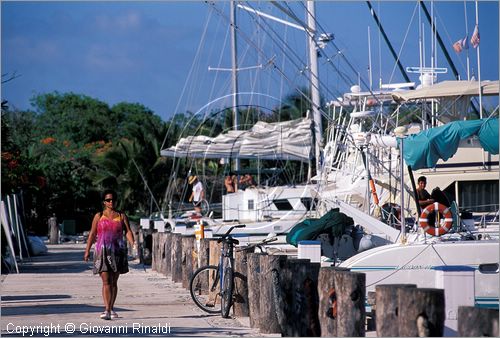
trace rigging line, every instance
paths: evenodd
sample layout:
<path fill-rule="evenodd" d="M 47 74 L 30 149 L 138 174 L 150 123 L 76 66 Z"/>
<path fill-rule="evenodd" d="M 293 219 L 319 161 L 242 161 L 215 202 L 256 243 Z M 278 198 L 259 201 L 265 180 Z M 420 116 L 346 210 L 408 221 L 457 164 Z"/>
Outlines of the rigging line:
<path fill-rule="evenodd" d="M 358 75 L 361 73 L 357 70 L 356 70 L 352 64 L 342 52 L 334 41 L 330 41 L 332 45 L 336 48 L 338 53 L 342 56 L 345 61 L 354 74 Z M 370 87 L 366 82 L 364 78 L 360 76 L 360 80 L 362 84 L 366 87 L 372 96 L 377 102 L 378 104 L 382 104 L 381 103 L 379 99 L 373 92 L 370 88 Z M 318 22 L 316 18 L 315 19 L 315 20 L 317 24 L 320 28 L 322 32 L 326 33 L 322 25 Z M 319 50 L 321 54 L 325 52 L 320 48 L 319 49 L 316 40 L 315 42 L 316 46 Z M 305 9 L 307 12 L 307 9 L 303 3 L 302 5 Z M 333 66 L 334 66 L 332 62 L 331 64 Z"/>
<path fill-rule="evenodd" d="M 387 44 L 391 53 L 391 54 L 396 61 L 400 70 L 400 71 L 404 78 L 406 82 L 411 82 L 396 54 L 379 20 L 376 13 L 371 4 L 370 1 L 366 1 L 367 4 L 369 8 L 371 14 L 377 24 L 379 30 Z"/>
<path fill-rule="evenodd" d="M 205 37 L 208 31 L 208 24 L 213 12 L 209 12 L 206 19 L 204 29 L 198 45 L 196 54 L 187 76 L 180 96 L 176 106 L 174 110 L 174 116 L 178 114 L 178 112 L 180 106 L 181 100 L 187 88 L 188 83 L 192 74 L 194 70 L 194 66 L 197 61 L 200 54 L 201 48 L 205 39 Z M 163 149 L 171 128 L 172 124 L 170 123 L 162 143 L 161 149 Z"/>
<path fill-rule="evenodd" d="M 319 45 L 314 37 L 316 32 L 318 34 L 318 29 L 314 32 L 311 31 L 305 23 L 302 23 L 306 32 L 312 39 L 311 39 L 314 43 L 317 51 L 326 58 L 328 64 L 332 66 L 348 87 L 349 86 L 356 81 L 354 81 L 350 78 L 347 79 L 345 74 L 342 72 L 335 66 L 326 53 Z M 315 17 L 313 18 L 318 28 L 320 27 L 322 32 L 326 34 L 326 31 L 322 27 L 322 26 Z M 341 51 L 338 47 L 335 48 L 337 49 L 336 54 L 339 55 L 344 56 Z M 301 4 L 306 13 L 310 14 L 308 10 L 302 2 Z M 317 75 L 316 77 L 321 85 L 325 86 Z M 330 93 L 332 97 L 336 99 L 336 95 L 334 93 Z M 287 6 L 292 14 L 293 11 L 287 3 Z M 335 42 L 331 41 L 330 42 L 335 46 Z M 357 71 L 354 70 L 354 73 L 357 74 Z M 315 88 L 318 89 L 320 88 Z"/>
<path fill-rule="evenodd" d="M 375 285 L 388 278 L 392 276 L 398 272 L 402 270 L 403 267 L 408 265 L 409 264 L 414 260 L 417 258 L 425 251 L 430 247 L 433 247 L 432 243 L 424 247 L 422 251 L 418 253 L 415 257 L 411 258 L 409 261 L 402 265 L 398 267 L 398 268 L 388 275 L 368 285 L 365 286 L 367 287 L 371 287 L 369 286 Z"/>
<path fill-rule="evenodd" d="M 444 24 L 444 20 L 442 20 L 442 19 L 439 12 L 438 13 L 437 8 L 435 8 L 434 11 L 439 19 L 443 24 L 442 26 L 445 32 L 446 36 L 448 40 L 449 45 L 453 46 L 453 41 L 451 37 Z M 462 58 L 458 58 L 459 62 L 463 69 L 464 70 L 466 70 L 466 66 L 463 63 L 461 59 Z"/>
<path fill-rule="evenodd" d="M 290 78 L 274 63 L 272 63 L 273 67 L 273 69 L 283 76 L 292 86 L 294 86 L 296 91 L 306 100 L 311 104 L 312 104 L 312 100 L 307 96 L 307 94 L 303 92 L 300 88 L 290 81 Z M 237 29 L 237 30 L 240 34 L 249 44 L 253 45 L 258 52 L 265 56 L 265 54 L 262 50 L 262 49 L 257 47 L 253 41 L 249 40 L 247 36 L 238 28 Z M 321 114 L 326 116 L 326 113 L 319 106 L 319 112 L 320 110 Z M 218 11 L 219 15 L 226 18 L 225 14 Z M 292 59 L 289 60 L 292 64 L 294 63 Z M 273 41 L 275 41 L 272 36 L 270 36 Z M 292 54 L 295 54 L 293 50 L 291 50 Z M 294 65 L 299 69 L 300 69 L 296 64 Z M 270 30 L 274 32 L 272 29 Z"/>
<path fill-rule="evenodd" d="M 399 61 L 402 52 L 408 36 L 410 29 L 410 27 L 412 23 L 417 12 L 418 6 L 418 4 L 416 4 L 411 18 L 406 30 L 403 41 L 399 50 L 396 61 Z M 389 79 L 389 83 L 392 83 L 392 78 L 393 78 L 396 67 L 396 64 L 394 64 L 391 74 L 390 78 Z"/>
<path fill-rule="evenodd" d="M 283 43 L 294 57 L 296 57 L 302 65 L 304 63 L 301 59 L 293 49 L 291 49 L 291 46 L 287 45 L 285 40 L 284 42 L 282 38 L 281 39 L 281 35 L 276 32 L 266 21 L 265 23 L 268 27 L 268 31 L 270 32 L 278 38 L 273 38 L 271 34 L 270 36 L 273 41 L 274 41 L 278 40 L 283 42 Z M 299 67 L 294 61 L 293 59 L 289 57 L 290 62 L 299 70 L 303 69 L 303 67 Z M 288 55 L 284 48 L 280 47 L 278 47 L 283 53 L 284 55 Z M 333 93 L 326 87 L 325 87 L 328 93 L 333 96 L 336 97 L 334 93 Z M 266 30 L 261 24 L 260 26 L 265 30 Z M 320 84 L 324 85 L 320 80 Z"/>

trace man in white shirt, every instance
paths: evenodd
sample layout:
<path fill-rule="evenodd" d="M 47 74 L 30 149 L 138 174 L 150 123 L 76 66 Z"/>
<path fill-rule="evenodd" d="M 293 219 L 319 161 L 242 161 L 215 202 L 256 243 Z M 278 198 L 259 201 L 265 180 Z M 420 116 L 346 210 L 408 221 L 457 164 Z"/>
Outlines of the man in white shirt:
<path fill-rule="evenodd" d="M 201 208 L 201 202 L 205 197 L 205 195 L 203 185 L 198 179 L 197 176 L 190 176 L 188 182 L 188 183 L 192 185 L 192 193 L 189 199 L 190 202 L 193 202 L 194 208 L 196 212 L 201 214 L 202 209 Z"/>

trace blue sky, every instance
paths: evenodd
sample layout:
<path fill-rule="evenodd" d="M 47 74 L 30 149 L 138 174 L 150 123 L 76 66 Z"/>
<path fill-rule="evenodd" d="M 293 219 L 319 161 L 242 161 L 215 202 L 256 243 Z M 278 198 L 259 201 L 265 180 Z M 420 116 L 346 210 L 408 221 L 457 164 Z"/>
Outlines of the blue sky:
<path fill-rule="evenodd" d="M 141 103 L 166 120 L 175 113 L 181 113 L 187 110 L 196 111 L 216 98 L 230 93 L 229 71 L 208 71 L 208 67 L 230 67 L 227 15 L 229 6 L 227 2 L 217 2 L 213 5 L 195 1 L 173 2 L 17 2 L 1 1 L 1 60 L 2 74 L 18 74 L 17 78 L 2 85 L 2 98 L 18 109 L 30 109 L 30 100 L 34 95 L 56 91 L 61 93 L 70 92 L 91 96 L 112 105 L 123 101 Z M 325 56 L 319 59 L 323 94 L 327 102 L 347 90 L 361 78 L 368 82 L 368 25 L 371 31 L 372 72 L 375 84 L 381 74 L 383 83 L 403 82 L 383 41 L 379 43 L 380 36 L 365 2 L 320 1 L 315 8 L 320 29 L 335 34 L 335 44 L 346 58 L 339 57 L 335 46 L 324 48 Z M 240 67 L 264 64 L 261 68 L 241 72 L 240 91 L 267 93 L 278 99 L 307 83 L 301 72 L 307 55 L 304 34 L 273 22 L 263 22 L 246 12 L 238 10 Z M 374 6 L 395 49 L 400 52 L 404 66 L 419 66 L 418 22 L 419 11 L 416 2 L 374 2 Z M 499 68 L 499 2 L 479 2 L 479 24 L 481 35 L 481 79 L 498 80 Z M 464 1 L 435 1 L 434 12 L 439 32 L 462 77 L 466 77 L 466 53 L 457 54 L 451 48 L 451 44 L 465 35 Z M 250 2 L 248 6 L 285 18 L 268 2 Z M 469 39 L 474 28 L 475 16 L 473 2 L 467 2 L 466 7 Z M 428 23 L 422 15 L 427 66 L 430 61 L 430 36 Z M 477 75 L 476 49 L 469 48 L 471 68 Z M 304 18 L 303 8 L 299 2 L 288 4 L 300 18 Z M 441 52 L 437 52 L 438 67 L 448 67 Z M 276 68 L 264 67 L 270 59 L 275 61 Z M 440 80 L 454 78 L 450 70 Z M 258 101 L 260 105 L 271 106 L 276 103 Z M 220 105 L 229 105 L 227 101 L 221 100 Z M 410 75 L 414 82 L 417 75 Z M 431 11 L 430 2 L 425 3 Z"/>

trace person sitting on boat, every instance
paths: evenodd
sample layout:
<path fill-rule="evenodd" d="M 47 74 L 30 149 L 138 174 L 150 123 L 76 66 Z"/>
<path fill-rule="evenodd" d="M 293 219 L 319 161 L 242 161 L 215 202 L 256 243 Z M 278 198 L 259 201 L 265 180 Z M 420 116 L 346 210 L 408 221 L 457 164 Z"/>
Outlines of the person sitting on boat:
<path fill-rule="evenodd" d="M 224 182 L 224 183 L 226 190 L 227 193 L 232 193 L 236 192 L 238 187 L 237 183 L 237 179 L 236 175 L 232 172 L 231 172 L 225 177 Z"/>
<path fill-rule="evenodd" d="M 434 203 L 434 200 L 426 189 L 427 180 L 425 176 L 420 176 L 418 179 L 418 186 L 417 190 L 418 202 L 421 208 L 424 208 L 433 203 Z"/>
<path fill-rule="evenodd" d="M 192 202 L 194 207 L 195 212 L 201 214 L 202 209 L 201 208 L 201 202 L 205 197 L 203 185 L 198 179 L 197 176 L 190 176 L 188 180 L 188 183 L 192 185 L 192 192 L 188 202 Z"/>
<path fill-rule="evenodd" d="M 244 190 L 249 187 L 255 187 L 256 185 L 252 176 L 253 175 L 247 174 L 246 174 L 240 178 L 239 185 L 242 190 Z"/>

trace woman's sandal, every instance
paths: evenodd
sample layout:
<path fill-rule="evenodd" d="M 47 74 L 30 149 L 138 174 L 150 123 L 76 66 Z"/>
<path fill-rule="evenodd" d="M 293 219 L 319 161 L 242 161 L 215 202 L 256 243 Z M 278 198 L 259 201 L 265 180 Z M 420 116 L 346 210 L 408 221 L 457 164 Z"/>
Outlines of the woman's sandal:
<path fill-rule="evenodd" d="M 117 313 L 115 311 L 111 311 L 110 316 L 111 319 L 114 319 L 119 317 Z"/>
<path fill-rule="evenodd" d="M 100 318 L 105 320 L 109 320 L 111 319 L 111 315 L 109 311 L 104 311 L 106 312 L 101 313 Z"/>

